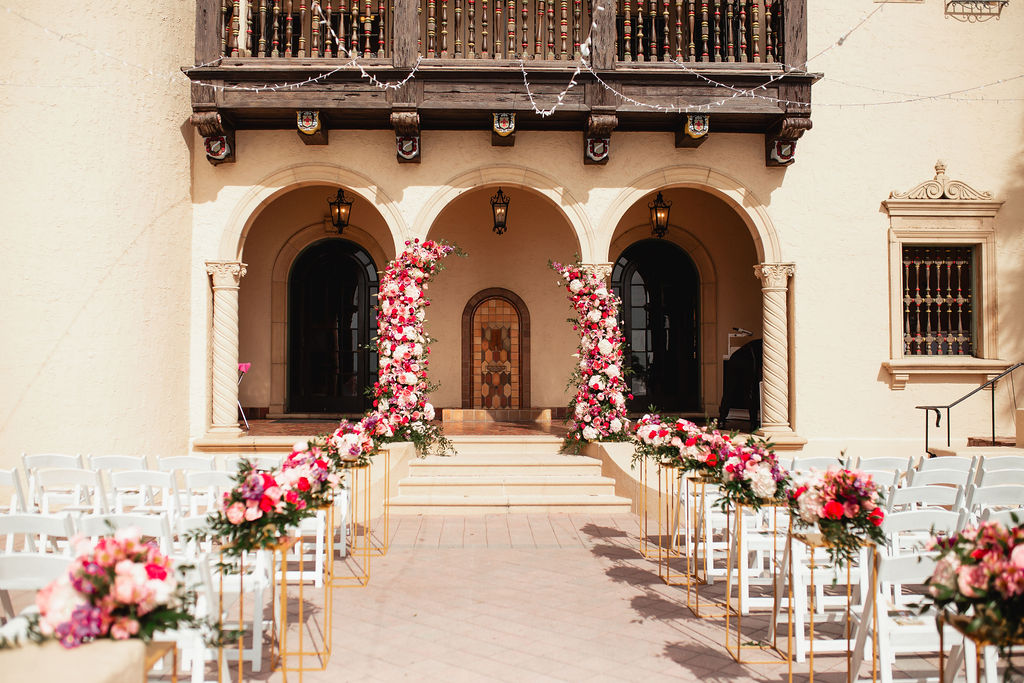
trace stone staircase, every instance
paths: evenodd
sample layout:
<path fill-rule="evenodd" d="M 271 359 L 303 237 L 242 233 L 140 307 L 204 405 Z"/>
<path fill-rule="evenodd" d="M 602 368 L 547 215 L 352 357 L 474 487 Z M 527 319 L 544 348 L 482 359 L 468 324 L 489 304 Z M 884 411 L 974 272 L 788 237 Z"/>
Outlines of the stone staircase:
<path fill-rule="evenodd" d="M 458 453 L 454 456 L 430 456 L 410 462 L 409 476 L 399 481 L 398 496 L 391 499 L 391 514 L 411 515 L 552 512 L 629 512 L 631 500 L 614 495 L 614 479 L 601 476 L 601 461 L 589 457 L 559 454 L 561 439 L 549 436 L 456 436 L 452 438 Z"/>

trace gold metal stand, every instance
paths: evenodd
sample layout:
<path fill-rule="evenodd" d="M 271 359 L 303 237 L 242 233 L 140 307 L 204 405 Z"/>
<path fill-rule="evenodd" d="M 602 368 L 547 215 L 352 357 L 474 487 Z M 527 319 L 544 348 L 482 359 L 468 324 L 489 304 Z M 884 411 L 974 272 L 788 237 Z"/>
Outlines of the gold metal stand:
<path fill-rule="evenodd" d="M 333 587 L 355 587 L 368 585 L 370 578 L 371 559 L 374 553 L 370 527 L 371 493 L 370 464 L 348 467 L 348 485 L 350 493 L 350 511 L 347 528 L 343 532 L 347 541 L 349 551 L 346 555 L 342 568 L 333 568 L 334 561 L 333 548 L 330 557 L 331 569 L 331 583 Z"/>
<path fill-rule="evenodd" d="M 172 683 L 178 683 L 178 656 L 176 643 L 167 641 L 151 641 L 146 643 L 145 650 L 144 671 L 143 680 L 147 679 L 147 674 L 152 671 L 156 664 L 160 661 L 165 658 L 169 652 L 172 656 L 172 660 L 171 679 Z"/>
<path fill-rule="evenodd" d="M 649 464 L 647 460 L 643 458 L 639 465 L 640 469 L 639 476 L 639 495 L 638 495 L 641 519 L 641 527 L 640 550 L 642 557 L 649 559 L 655 559 L 658 555 L 655 545 L 650 542 L 650 515 L 647 507 L 648 499 L 648 476 L 647 472 Z M 660 541 L 656 546 L 660 549 Z M 658 507 L 660 512 L 660 500 Z M 659 530 L 659 540 L 660 538 L 660 528 Z"/>
<path fill-rule="evenodd" d="M 369 528 L 369 512 L 366 517 L 368 528 L 367 533 L 363 537 L 365 542 L 369 544 L 371 555 L 376 556 L 385 556 L 389 549 L 390 527 L 390 450 L 385 449 L 381 452 L 383 457 L 378 457 L 374 462 L 382 462 L 384 467 L 383 488 L 383 514 L 379 524 Z M 369 478 L 367 473 L 366 494 L 366 501 L 369 506 L 370 492 Z M 364 549 L 355 543 L 355 536 L 352 549 L 355 553 Z M 383 535 L 380 534 L 380 526 L 383 526 Z M 373 464 L 366 469 L 372 470 Z"/>
<path fill-rule="evenodd" d="M 237 642 L 238 658 L 238 681 L 243 681 L 244 649 L 244 605 L 245 553 L 243 552 L 238 555 L 239 584 L 238 589 L 238 607 L 239 611 L 238 622 L 239 637 Z M 218 580 L 218 630 L 222 630 L 222 619 L 224 612 L 224 575 L 227 565 L 224 560 L 226 548 L 222 548 L 219 554 Z M 218 683 L 224 683 L 223 678 L 225 672 L 224 661 L 224 646 L 222 642 L 218 649 L 217 665 L 218 673 Z M 256 634 L 252 634 L 254 638 L 261 637 Z M 263 606 L 256 606 L 255 609 L 261 609 Z"/>
<path fill-rule="evenodd" d="M 728 653 L 739 663 L 768 664 L 778 663 L 778 659 L 753 660 L 743 658 L 744 651 L 755 649 L 761 651 L 773 650 L 782 655 L 778 645 L 777 631 L 774 618 L 770 621 L 771 627 L 771 642 L 747 643 L 742 642 L 743 592 L 742 570 L 740 563 L 744 557 L 743 538 L 744 511 L 754 509 L 751 505 L 737 504 L 731 513 L 732 523 L 727 540 L 727 568 L 725 624 L 725 646 Z M 773 512 L 773 522 L 770 530 L 772 541 L 771 567 L 773 599 L 772 613 L 778 612 L 780 598 L 780 589 L 778 578 L 780 568 L 778 535 L 779 523 L 779 508 L 789 506 L 786 501 L 774 501 L 765 503 L 760 507 L 771 508 Z M 737 598 L 735 611 L 732 606 L 732 586 L 734 572 L 737 577 Z M 789 657 L 791 653 L 788 649 L 784 656 Z M 735 639 L 733 639 L 733 625 L 735 629 Z M 733 554 L 734 544 L 737 550 Z"/>
<path fill-rule="evenodd" d="M 708 584 L 708 565 L 713 566 L 714 559 L 712 554 L 713 540 L 707 537 L 706 529 L 707 501 L 707 486 L 718 483 L 717 479 L 700 474 L 686 476 L 686 502 L 683 525 L 686 533 L 686 571 L 688 575 L 687 590 L 687 606 L 698 619 L 719 619 L 725 617 L 732 609 L 728 604 L 716 603 L 706 599 L 706 604 L 715 608 L 714 611 L 702 611 L 700 591 L 700 586 Z M 729 528 L 731 512 L 727 511 L 726 527 Z"/>
<path fill-rule="evenodd" d="M 789 601 L 788 612 L 789 621 L 787 635 L 787 648 L 791 647 L 793 634 L 793 581 L 794 577 L 793 562 L 794 553 L 792 545 L 794 541 L 802 543 L 807 547 L 809 560 L 809 618 L 808 622 L 809 630 L 808 643 L 809 683 L 814 682 L 814 636 L 815 626 L 814 622 L 816 607 L 815 603 L 816 593 L 815 571 L 816 567 L 815 550 L 828 547 L 829 544 L 820 533 L 794 533 L 791 528 L 787 541 L 790 545 L 788 552 L 788 580 L 789 584 L 788 597 Z M 846 562 L 846 610 L 845 621 L 847 676 L 848 683 L 853 682 L 853 673 L 850 668 L 852 649 L 851 645 L 852 629 L 851 565 Z M 873 604 L 874 623 L 872 681 L 876 681 L 875 663 L 877 659 L 877 604 Z M 875 583 L 877 579 L 877 552 L 871 544 L 873 557 L 872 600 L 875 601 L 877 590 Z M 792 665 L 792 656 L 789 661 L 788 681 L 792 683 L 793 678 Z"/>
<path fill-rule="evenodd" d="M 936 615 L 936 619 L 939 632 L 939 683 L 945 683 L 945 647 L 944 638 L 945 626 L 949 625 L 965 638 L 971 640 L 975 648 L 975 679 L 979 683 L 983 680 L 981 676 L 984 648 L 991 646 L 998 646 L 998 644 L 990 641 L 981 635 L 967 632 L 967 625 L 971 622 L 971 617 L 965 617 L 941 611 Z M 1015 640 L 1005 645 L 1007 659 L 1013 659 L 1013 648 L 1024 646 L 1024 640 Z M 965 669 L 967 665 L 965 660 Z"/>
<path fill-rule="evenodd" d="M 657 527 L 656 554 L 658 565 L 658 575 L 668 585 L 689 586 L 690 576 L 686 570 L 681 572 L 672 568 L 672 561 L 682 557 L 678 534 L 678 519 L 680 503 L 680 483 L 682 472 L 679 468 L 658 463 L 657 512 Z"/>

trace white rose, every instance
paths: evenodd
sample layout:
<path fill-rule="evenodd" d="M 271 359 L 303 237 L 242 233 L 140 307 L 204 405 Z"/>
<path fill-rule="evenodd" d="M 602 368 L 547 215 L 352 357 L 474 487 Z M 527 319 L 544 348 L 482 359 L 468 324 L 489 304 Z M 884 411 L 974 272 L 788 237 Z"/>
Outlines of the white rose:
<path fill-rule="evenodd" d="M 427 420 L 433 420 L 436 414 L 433 406 L 429 402 L 425 404 L 423 411 L 424 417 Z"/>
<path fill-rule="evenodd" d="M 569 284 L 569 288 L 571 292 L 575 294 L 582 290 L 584 284 L 578 279 L 573 279 Z"/>
<path fill-rule="evenodd" d="M 617 418 L 612 418 L 609 424 L 610 430 L 613 433 L 617 433 L 621 431 L 623 426 L 622 422 Z"/>
<path fill-rule="evenodd" d="M 410 284 L 411 285 L 406 286 L 403 293 L 406 297 L 414 300 L 419 298 L 420 294 L 420 289 L 414 285 Z"/>
<path fill-rule="evenodd" d="M 583 438 L 589 441 L 597 439 L 599 435 L 599 433 L 597 429 L 589 425 L 584 427 L 582 431 Z"/>
<path fill-rule="evenodd" d="M 755 495 L 762 499 L 768 499 L 773 498 L 776 492 L 777 486 L 770 469 L 766 467 L 756 467 L 753 472 L 749 474 L 751 489 Z"/>
<path fill-rule="evenodd" d="M 401 375 L 400 380 L 403 384 L 412 385 L 416 383 L 417 379 L 415 374 L 411 372 L 406 372 Z"/>
<path fill-rule="evenodd" d="M 612 364 L 605 368 L 604 373 L 610 378 L 616 378 L 620 376 L 620 371 L 617 365 Z"/>
<path fill-rule="evenodd" d="M 593 375 L 587 384 L 591 387 L 589 388 L 599 391 L 604 388 L 604 382 L 600 375 Z"/>
<path fill-rule="evenodd" d="M 614 346 L 606 339 L 603 338 L 598 342 L 597 347 L 600 353 L 604 355 L 608 355 L 612 353 Z"/>
<path fill-rule="evenodd" d="M 595 323 L 600 321 L 602 317 L 600 311 L 595 310 L 591 310 L 587 316 L 588 320 Z"/>

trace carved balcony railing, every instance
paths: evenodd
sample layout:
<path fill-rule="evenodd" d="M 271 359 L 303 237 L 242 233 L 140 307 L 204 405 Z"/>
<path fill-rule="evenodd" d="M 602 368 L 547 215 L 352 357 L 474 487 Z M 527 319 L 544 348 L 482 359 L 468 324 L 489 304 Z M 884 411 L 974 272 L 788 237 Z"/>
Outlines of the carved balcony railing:
<path fill-rule="evenodd" d="M 785 61 L 785 0 L 614 0 L 614 59 L 624 63 L 682 62 L 689 63 L 775 63 Z M 516 59 L 572 62 L 580 58 L 594 24 L 594 7 L 613 0 L 398 0 L 398 13 L 408 1 L 415 4 L 415 53 L 425 59 Z M 388 59 L 396 52 L 396 0 L 216 0 L 219 4 L 219 55 L 226 58 L 347 59 L 351 57 Z"/>

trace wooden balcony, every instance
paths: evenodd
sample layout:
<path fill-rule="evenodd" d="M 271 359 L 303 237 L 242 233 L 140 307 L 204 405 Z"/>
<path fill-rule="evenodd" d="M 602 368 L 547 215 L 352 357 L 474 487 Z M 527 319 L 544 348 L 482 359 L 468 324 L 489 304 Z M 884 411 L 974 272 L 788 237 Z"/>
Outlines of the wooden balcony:
<path fill-rule="evenodd" d="M 710 114 L 710 131 L 764 133 L 771 140 L 796 140 L 810 125 L 810 89 L 816 75 L 784 70 L 784 64 L 802 68 L 807 56 L 805 0 L 196 0 L 196 67 L 185 70 L 193 81 L 194 121 L 206 137 L 244 129 L 295 128 L 298 111 L 316 112 L 321 129 L 397 128 L 417 134 L 420 129 L 493 129 L 495 113 L 515 113 L 515 130 L 582 130 L 599 137 L 612 131 L 678 131 L 687 124 L 686 112 Z M 524 85 L 523 66 L 538 107 L 552 107 L 579 66 L 583 67 L 559 108 L 549 116 L 536 115 Z M 401 88 L 382 88 L 372 81 L 397 83 L 412 75 Z M 759 86 L 758 97 L 732 95 Z M 306 140 L 314 144 L 327 136 L 318 134 Z"/>

